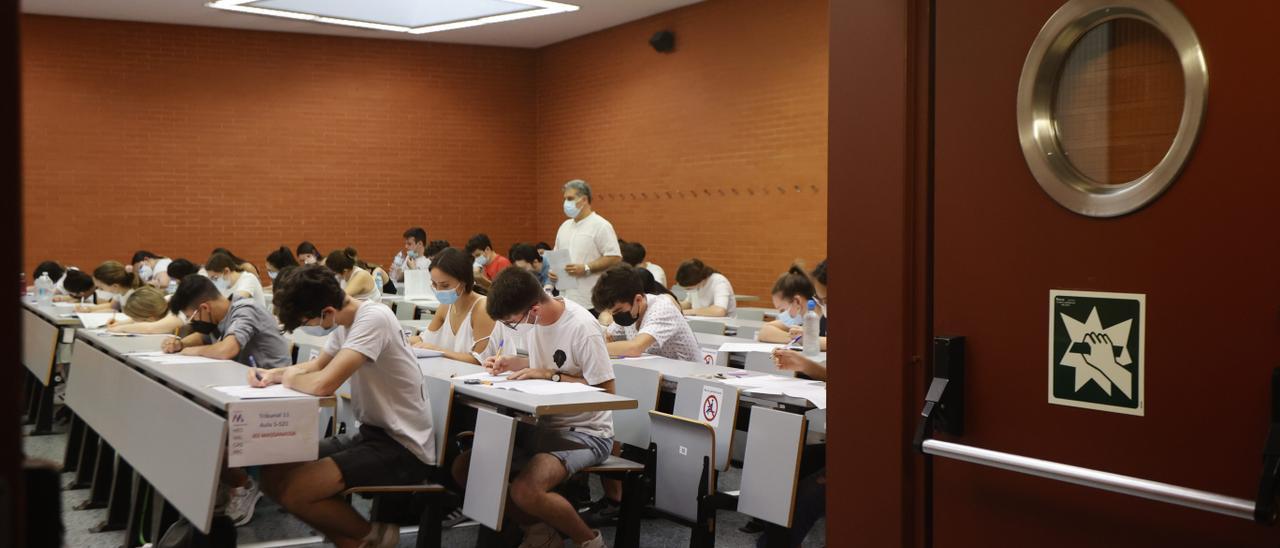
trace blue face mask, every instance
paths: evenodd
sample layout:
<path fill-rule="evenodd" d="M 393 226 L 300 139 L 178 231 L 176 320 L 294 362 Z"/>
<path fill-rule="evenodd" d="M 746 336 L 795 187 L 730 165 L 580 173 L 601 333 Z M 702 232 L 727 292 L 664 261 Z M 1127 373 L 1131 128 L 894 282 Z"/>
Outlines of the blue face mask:
<path fill-rule="evenodd" d="M 221 294 L 225 295 L 229 292 L 230 286 L 229 282 L 225 278 L 220 277 L 212 280 L 214 284 L 217 289 Z"/>
<path fill-rule="evenodd" d="M 577 206 L 577 200 L 565 200 L 563 207 L 565 215 L 570 218 L 576 218 L 581 212 L 581 208 Z"/>
<path fill-rule="evenodd" d="M 297 329 L 307 335 L 318 337 L 324 337 L 330 334 L 337 327 L 336 323 L 332 326 L 326 328 L 323 325 L 324 321 L 322 312 L 320 325 L 313 325 L 301 326 Z"/>
<path fill-rule="evenodd" d="M 488 260 L 489 260 L 487 256 L 483 254 L 475 258 L 475 265 L 482 267 L 488 264 Z"/>
<path fill-rule="evenodd" d="M 269 278 L 274 281 L 275 280 L 276 280 L 278 275 L 278 271 L 269 271 L 268 274 Z"/>
<path fill-rule="evenodd" d="M 153 268 L 145 264 L 144 264 L 139 268 L 139 275 L 141 279 L 145 282 L 150 282 L 154 275 Z"/>
<path fill-rule="evenodd" d="M 788 308 L 780 311 L 777 316 L 777 320 L 787 326 L 799 326 L 803 324 L 803 316 L 791 315 Z"/>
<path fill-rule="evenodd" d="M 453 289 L 441 291 L 433 289 L 434 294 L 441 305 L 451 305 L 457 301 L 459 297 L 457 291 Z"/>

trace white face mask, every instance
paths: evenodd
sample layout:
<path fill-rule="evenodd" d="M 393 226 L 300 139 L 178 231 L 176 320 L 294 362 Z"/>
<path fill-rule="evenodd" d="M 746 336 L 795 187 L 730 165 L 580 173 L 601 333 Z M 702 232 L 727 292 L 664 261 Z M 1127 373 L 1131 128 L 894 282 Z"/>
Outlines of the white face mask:
<path fill-rule="evenodd" d="M 345 279 L 340 275 L 335 275 L 335 277 L 339 283 L 340 287 L 344 290 L 345 290 L 347 284 L 347 280 Z"/>
<path fill-rule="evenodd" d="M 270 280 L 275 281 L 278 275 L 278 271 L 269 271 L 268 274 Z"/>
<path fill-rule="evenodd" d="M 219 292 L 225 296 L 230 290 L 230 284 L 225 278 L 219 277 L 217 278 L 211 278 L 215 286 Z"/>
<path fill-rule="evenodd" d="M 328 327 L 324 327 L 324 316 L 322 312 L 320 325 L 299 326 L 299 330 L 308 335 L 319 337 L 323 337 L 329 335 L 332 331 L 336 329 L 337 325 L 335 320 L 334 324 Z"/>
<path fill-rule="evenodd" d="M 309 255 L 303 259 L 303 264 L 306 265 L 311 265 L 316 264 L 317 260 L 314 256 Z"/>
<path fill-rule="evenodd" d="M 154 275 L 152 267 L 144 263 L 139 269 L 139 275 L 143 282 L 147 282 L 151 281 Z"/>

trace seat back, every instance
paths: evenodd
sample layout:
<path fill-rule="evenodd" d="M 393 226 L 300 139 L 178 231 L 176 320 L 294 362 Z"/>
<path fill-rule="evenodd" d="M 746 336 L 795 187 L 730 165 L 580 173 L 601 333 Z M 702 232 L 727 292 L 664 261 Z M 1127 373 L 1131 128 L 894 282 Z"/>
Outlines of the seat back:
<path fill-rule="evenodd" d="M 437 466 L 442 466 L 446 459 L 447 448 L 450 437 L 450 429 L 452 418 L 454 385 L 450 380 L 429 376 L 424 376 L 425 389 L 432 415 L 432 428 L 438 454 Z"/>
<path fill-rule="evenodd" d="M 711 320 L 689 319 L 688 322 L 691 329 L 696 333 L 702 333 L 720 335 L 724 335 L 725 324 L 721 322 Z"/>
<path fill-rule="evenodd" d="M 678 379 L 674 409 L 674 415 L 703 423 L 711 427 L 714 432 L 715 452 L 716 458 L 712 464 L 719 470 L 726 470 L 729 464 L 733 434 L 735 428 L 739 393 L 736 387 L 703 379 L 687 377 Z"/>
<path fill-rule="evenodd" d="M 517 424 L 516 419 L 485 409 L 477 409 L 474 443 L 469 465 L 468 480 L 463 503 L 463 514 L 490 529 L 500 532 L 504 518 L 512 456 Z"/>
<path fill-rule="evenodd" d="M 649 410 L 656 409 L 661 383 L 661 374 L 657 371 L 637 366 L 615 363 L 613 367 L 616 379 L 615 384 L 617 395 L 636 400 L 638 404 L 635 409 L 617 410 L 613 412 L 615 439 L 620 442 L 640 448 L 648 448 L 651 439 Z"/>
<path fill-rule="evenodd" d="M 322 348 L 316 345 L 305 343 L 296 344 L 297 352 L 296 353 L 294 363 L 296 364 L 305 362 L 314 359 L 320 355 Z"/>
<path fill-rule="evenodd" d="M 688 291 L 684 287 L 677 285 L 672 284 L 668 289 L 676 296 L 678 301 L 684 302 L 688 297 Z"/>
<path fill-rule="evenodd" d="M 398 320 L 412 320 L 416 318 L 417 307 L 412 303 L 401 300 L 394 303 L 395 313 Z"/>
<path fill-rule="evenodd" d="M 771 409 L 760 406 L 752 406 L 750 418 L 750 431 L 747 439 L 738 506 L 739 512 L 785 527 L 791 527 L 802 452 L 806 431 L 806 420 L 804 415 Z"/>
<path fill-rule="evenodd" d="M 755 340 L 760 327 L 744 325 L 735 325 L 733 336 L 737 338 L 751 340 Z"/>
<path fill-rule="evenodd" d="M 745 356 L 745 370 L 761 372 L 780 376 L 795 377 L 795 372 L 791 371 L 778 369 L 771 354 L 767 352 L 748 352 Z"/>
<path fill-rule="evenodd" d="M 698 496 L 715 494 L 716 470 L 712 464 L 716 458 L 715 433 L 708 424 L 656 411 L 650 411 L 652 440 L 656 449 L 654 471 L 655 475 L 654 494 L 655 507 L 667 513 L 689 521 L 698 521 Z"/>
<path fill-rule="evenodd" d="M 735 311 L 734 317 L 740 319 L 762 321 L 765 313 L 765 309 L 748 307 L 746 308 L 737 308 Z"/>

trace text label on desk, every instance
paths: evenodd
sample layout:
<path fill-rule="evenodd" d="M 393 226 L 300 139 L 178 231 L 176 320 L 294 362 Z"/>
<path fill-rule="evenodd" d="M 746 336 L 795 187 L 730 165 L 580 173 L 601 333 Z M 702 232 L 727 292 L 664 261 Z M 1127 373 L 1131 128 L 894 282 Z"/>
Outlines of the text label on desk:
<path fill-rule="evenodd" d="M 229 467 L 239 467 L 316 460 L 318 453 L 317 427 L 318 423 L 318 402 L 313 399 L 268 399 L 236 402 L 228 405 L 228 424 L 229 428 L 227 452 Z"/>

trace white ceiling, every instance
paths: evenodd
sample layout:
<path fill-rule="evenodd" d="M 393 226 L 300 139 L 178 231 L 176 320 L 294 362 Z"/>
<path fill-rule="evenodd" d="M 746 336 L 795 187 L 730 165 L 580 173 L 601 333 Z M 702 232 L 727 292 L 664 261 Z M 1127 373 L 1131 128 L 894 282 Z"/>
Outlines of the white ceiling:
<path fill-rule="evenodd" d="M 22 11 L 26 13 L 88 18 L 258 30 L 373 38 L 457 43 L 481 45 L 534 48 L 562 41 L 680 7 L 697 3 L 702 0 L 557 0 L 580 6 L 578 11 L 422 35 L 359 29 L 319 23 L 231 12 L 205 7 L 205 0 L 22 0 Z"/>

